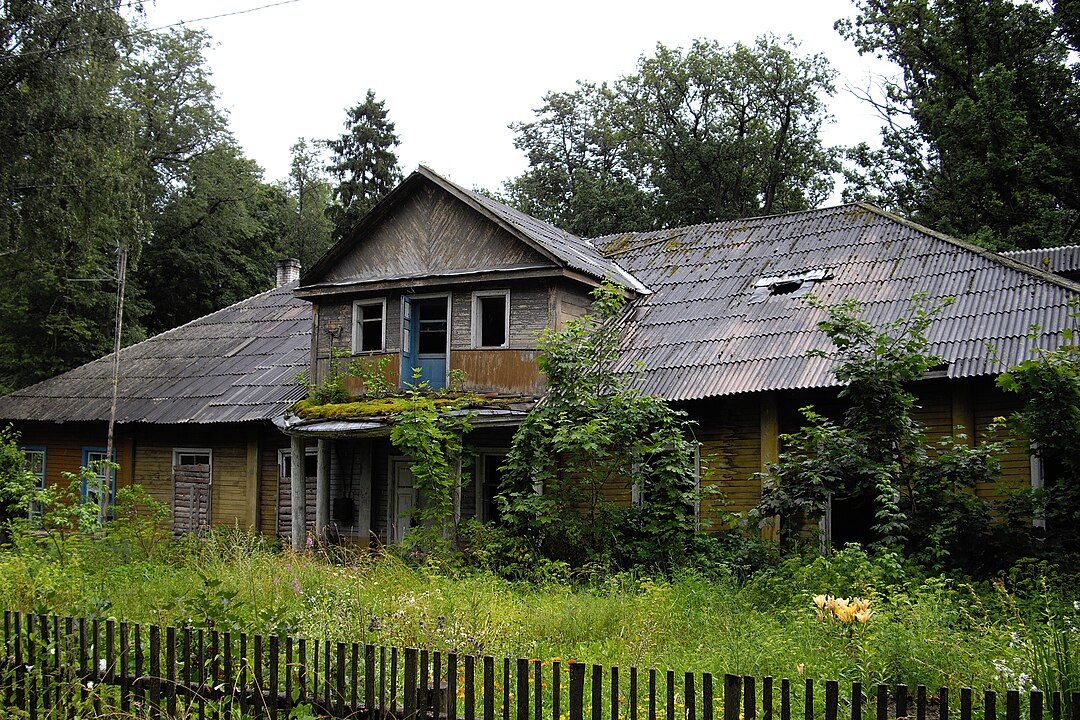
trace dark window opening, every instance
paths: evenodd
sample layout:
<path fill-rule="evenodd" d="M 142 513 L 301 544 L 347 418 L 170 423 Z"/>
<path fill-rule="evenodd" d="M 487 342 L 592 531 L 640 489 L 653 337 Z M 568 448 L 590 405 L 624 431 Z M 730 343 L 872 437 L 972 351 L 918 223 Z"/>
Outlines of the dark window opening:
<path fill-rule="evenodd" d="M 479 296 L 477 304 L 479 332 L 479 346 L 484 347 L 501 347 L 507 345 L 506 330 L 506 296 Z"/>
<path fill-rule="evenodd" d="M 355 348 L 360 352 L 377 352 L 383 350 L 383 307 L 381 302 L 377 304 L 362 305 L 357 307 L 357 327 L 358 341 Z"/>
<path fill-rule="evenodd" d="M 501 519 L 498 503 L 494 500 L 499 493 L 502 480 L 501 466 L 505 460 L 505 455 L 484 454 L 480 457 L 482 478 L 482 520 L 498 524 Z"/>
<path fill-rule="evenodd" d="M 415 311 L 419 320 L 418 327 L 418 354 L 445 354 L 447 343 L 447 304 L 445 298 L 413 300 Z"/>

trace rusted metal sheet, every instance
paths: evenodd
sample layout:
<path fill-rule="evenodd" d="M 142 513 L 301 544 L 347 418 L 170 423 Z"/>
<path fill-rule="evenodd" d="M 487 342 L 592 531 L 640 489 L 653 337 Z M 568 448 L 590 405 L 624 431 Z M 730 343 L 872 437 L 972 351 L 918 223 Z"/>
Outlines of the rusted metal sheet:
<path fill-rule="evenodd" d="M 543 377 L 539 371 L 537 363 L 538 352 L 532 350 L 496 349 L 456 350 L 450 357 L 451 369 L 461 369 L 465 374 L 465 389 L 480 392 L 495 392 L 537 396 L 541 395 L 544 390 Z"/>

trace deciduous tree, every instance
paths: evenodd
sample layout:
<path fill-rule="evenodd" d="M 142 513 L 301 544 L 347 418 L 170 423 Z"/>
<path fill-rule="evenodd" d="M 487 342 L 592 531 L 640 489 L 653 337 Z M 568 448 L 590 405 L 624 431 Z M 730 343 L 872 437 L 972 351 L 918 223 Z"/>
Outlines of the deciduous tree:
<path fill-rule="evenodd" d="M 712 41 L 698 40 L 687 50 L 658 45 L 654 56 L 640 58 L 636 73 L 624 76 L 610 86 L 580 83 L 574 92 L 547 94 L 534 122 L 514 124 L 516 146 L 527 153 L 530 169 L 505 185 L 509 199 L 522 209 L 582 235 L 593 236 L 624 230 L 687 224 L 804 209 L 822 202 L 832 189 L 832 173 L 838 169 L 836 150 L 824 146 L 819 131 L 828 118 L 824 103 L 833 90 L 833 73 L 823 55 L 800 56 L 794 43 L 765 36 L 750 46 L 740 44 L 725 48 Z"/>
<path fill-rule="evenodd" d="M 1080 63 L 1076 61 L 1078 16 L 1076 0 L 1057 0 L 1051 3 L 1007 0 L 859 0 L 855 18 L 838 22 L 836 27 L 864 53 L 883 55 L 900 66 L 900 76 L 886 81 L 872 99 L 886 120 L 880 150 L 862 144 L 853 151 L 848 196 L 867 198 L 947 232 L 998 249 L 1050 246 L 1075 242 L 1080 212 Z"/>

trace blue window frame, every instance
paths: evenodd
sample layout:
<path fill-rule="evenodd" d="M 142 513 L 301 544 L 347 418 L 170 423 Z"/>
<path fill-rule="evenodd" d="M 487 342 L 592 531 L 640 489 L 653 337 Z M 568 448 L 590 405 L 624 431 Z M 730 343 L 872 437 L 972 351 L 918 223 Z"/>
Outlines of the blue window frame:
<path fill-rule="evenodd" d="M 95 470 L 96 475 L 107 485 L 108 498 L 107 496 L 108 505 L 112 506 L 115 497 L 116 481 L 115 473 L 110 468 L 97 466 Z M 105 448 L 84 447 L 82 451 L 82 467 L 90 468 L 93 463 L 99 463 L 107 459 L 107 452 Z M 82 502 L 98 502 L 97 494 L 87 487 L 87 483 L 84 478 L 81 484 L 81 496 Z M 116 452 L 114 447 L 111 461 L 115 462 Z"/>
<path fill-rule="evenodd" d="M 43 446 L 20 446 L 26 459 L 25 468 L 30 473 L 37 479 L 37 487 L 42 490 L 45 486 L 46 476 L 46 448 Z M 37 502 L 31 504 L 29 509 L 30 519 L 40 517 L 42 509 Z"/>

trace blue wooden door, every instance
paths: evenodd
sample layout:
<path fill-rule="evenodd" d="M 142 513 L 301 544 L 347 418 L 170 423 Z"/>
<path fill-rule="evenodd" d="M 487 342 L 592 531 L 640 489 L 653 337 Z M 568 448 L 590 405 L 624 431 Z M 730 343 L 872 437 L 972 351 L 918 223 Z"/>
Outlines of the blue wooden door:
<path fill-rule="evenodd" d="M 402 360 L 402 377 L 404 382 L 427 383 L 428 388 L 437 389 L 444 388 L 446 384 L 448 348 L 448 310 L 449 298 L 445 296 L 438 297 L 405 298 L 403 307 Z"/>

